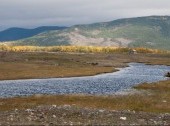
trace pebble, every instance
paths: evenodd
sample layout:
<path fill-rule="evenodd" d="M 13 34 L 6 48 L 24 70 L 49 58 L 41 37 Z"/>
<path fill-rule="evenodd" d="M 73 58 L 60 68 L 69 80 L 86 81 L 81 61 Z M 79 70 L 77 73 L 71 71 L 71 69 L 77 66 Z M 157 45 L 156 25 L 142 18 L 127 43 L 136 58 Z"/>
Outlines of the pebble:
<path fill-rule="evenodd" d="M 28 121 L 32 121 L 32 118 L 31 117 L 27 117 Z"/>
<path fill-rule="evenodd" d="M 127 117 L 120 117 L 121 120 L 127 120 Z"/>
<path fill-rule="evenodd" d="M 62 107 L 66 108 L 70 108 L 72 106 L 68 105 L 65 105 Z"/>
<path fill-rule="evenodd" d="M 99 112 L 103 113 L 105 110 L 99 110 Z"/>
<path fill-rule="evenodd" d="M 58 106 L 56 105 L 52 105 L 52 107 L 56 108 Z"/>
<path fill-rule="evenodd" d="M 53 118 L 56 118 L 56 115 L 53 115 Z"/>
<path fill-rule="evenodd" d="M 30 109 L 26 109 L 25 111 L 29 113 L 29 112 L 33 111 Z"/>
<path fill-rule="evenodd" d="M 10 115 L 7 119 L 7 120 L 11 121 L 15 120 L 13 118 L 15 117 L 12 115 Z"/>
<path fill-rule="evenodd" d="M 111 111 L 103 109 L 96 109 L 84 108 L 67 105 L 62 106 L 53 108 L 51 106 L 43 106 L 32 109 L 28 109 L 24 111 L 20 110 L 17 114 L 12 115 L 15 111 L 14 109 L 11 113 L 9 112 L 3 120 L 5 122 L 2 122 L 2 118 L 0 118 L 0 123 L 3 124 L 7 124 L 12 125 L 14 122 L 18 124 L 27 125 L 31 124 L 36 125 L 57 125 L 55 124 L 62 125 L 101 125 L 131 125 L 169 125 L 170 114 L 169 113 L 165 114 L 159 114 L 140 112 L 135 112 L 127 110 L 119 111 Z M 17 119 L 20 118 L 19 120 Z"/>
<path fill-rule="evenodd" d="M 34 115 L 34 113 L 32 112 L 30 112 L 30 115 Z"/>

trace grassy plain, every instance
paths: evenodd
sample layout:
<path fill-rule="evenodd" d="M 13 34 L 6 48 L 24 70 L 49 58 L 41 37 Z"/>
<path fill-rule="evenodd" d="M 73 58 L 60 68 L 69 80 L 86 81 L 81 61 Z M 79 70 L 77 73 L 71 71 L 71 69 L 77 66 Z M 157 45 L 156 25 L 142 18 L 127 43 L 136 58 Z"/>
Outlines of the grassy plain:
<path fill-rule="evenodd" d="M 21 79 L 42 78 L 63 77 L 79 76 L 94 75 L 99 73 L 108 72 L 112 72 L 114 68 L 103 66 L 96 66 L 92 63 L 88 62 L 88 55 L 81 54 L 77 54 L 57 53 L 10 53 L 10 52 L 5 54 L 5 56 L 0 59 L 0 80 L 17 79 Z M 91 58 L 94 56 L 90 57 Z"/>
<path fill-rule="evenodd" d="M 126 53 L 61 53 L 27 52 L 9 52 L 7 53 L 1 52 L 0 65 L 0 80 L 16 79 L 37 78 L 64 77 L 79 76 L 89 75 L 93 75 L 101 73 L 116 71 L 117 67 L 126 67 L 128 62 L 143 62 L 149 64 L 157 64 L 170 65 L 170 54 L 146 54 L 142 53 L 133 55 L 130 55 Z M 135 87 L 138 90 L 144 90 L 145 93 L 139 94 L 126 95 L 118 96 L 87 96 L 76 94 L 78 95 L 60 95 L 56 96 L 40 95 L 31 96 L 27 97 L 5 98 L 0 98 L 0 111 L 18 109 L 32 108 L 41 105 L 53 105 L 51 104 L 60 105 L 66 105 L 64 104 L 74 105 L 82 107 L 95 108 L 115 110 L 132 110 L 139 111 L 154 112 L 165 113 L 170 112 L 170 80 L 166 80 L 168 81 L 164 81 L 151 84 L 142 84 Z"/>
<path fill-rule="evenodd" d="M 129 54 L 125 52 L 119 53 L 65 53 L 55 52 L 57 53 L 37 52 L 0 52 L 0 80 L 19 79 L 45 78 L 61 77 L 84 76 L 93 75 L 101 73 L 111 72 L 116 71 L 116 67 L 126 67 L 128 62 L 143 62 L 149 64 L 159 64 L 170 65 L 170 60 L 169 62 L 170 54 L 146 54 L 142 53 L 134 55 L 129 55 Z"/>

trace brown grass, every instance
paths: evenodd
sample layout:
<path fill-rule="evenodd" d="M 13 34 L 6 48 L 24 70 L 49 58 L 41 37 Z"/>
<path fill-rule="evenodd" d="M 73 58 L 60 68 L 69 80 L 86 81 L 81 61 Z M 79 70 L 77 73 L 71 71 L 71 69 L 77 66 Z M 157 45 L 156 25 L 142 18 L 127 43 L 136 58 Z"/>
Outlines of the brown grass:
<path fill-rule="evenodd" d="M 74 76 L 93 75 L 99 73 L 105 72 L 109 72 L 113 71 L 115 67 L 126 67 L 128 62 L 143 62 L 149 64 L 159 64 L 170 65 L 170 54 L 142 54 L 130 55 L 122 53 L 115 53 L 107 54 L 103 53 L 97 54 L 95 53 L 91 54 L 69 53 L 25 53 L 9 52 L 2 55 L 0 59 L 0 80 L 9 79 L 37 78 L 57 77 Z M 21 97 L 16 98 L 0 99 L 0 111 L 6 110 L 19 109 L 31 108 L 40 105 L 49 105 L 53 104 L 60 105 L 68 104 L 72 105 L 74 104 L 81 107 L 104 108 L 104 109 L 119 110 L 129 109 L 130 110 L 152 112 L 170 112 L 170 93 L 169 86 L 170 80 L 151 84 L 143 84 L 134 88 L 138 89 L 142 89 L 147 90 L 151 93 L 147 94 L 139 94 L 124 96 L 99 96 L 94 96 L 72 95 L 61 95 L 55 96 L 39 95 L 21 98 Z"/>
<path fill-rule="evenodd" d="M 109 67 L 95 67 L 88 65 L 90 66 L 77 66 L 79 67 L 72 66 L 68 67 L 64 66 L 58 66 L 48 65 L 38 64 L 20 63 L 0 63 L 0 80 L 20 79 L 40 78 L 46 78 L 63 77 L 81 76 L 94 75 L 95 75 L 99 73 L 108 72 L 112 72 L 112 69 Z"/>
<path fill-rule="evenodd" d="M 139 89 L 140 91 L 140 89 L 147 90 L 153 90 L 158 91 L 156 90 L 161 91 L 170 91 L 170 80 L 166 80 L 168 81 L 162 81 L 150 84 L 146 83 L 141 84 L 134 87 L 135 89 Z"/>
<path fill-rule="evenodd" d="M 130 50 L 134 50 L 132 48 L 122 47 L 116 47 L 110 46 L 106 47 L 88 46 L 43 46 L 45 47 L 41 46 L 12 46 L 5 44 L 0 44 L 0 51 L 6 51 L 11 52 L 9 51 L 16 52 L 76 52 L 93 53 L 105 53 L 122 52 L 126 52 L 126 53 L 130 51 Z M 152 49 L 144 48 L 140 47 L 142 48 L 135 48 L 136 51 L 140 53 L 170 53 L 169 51 L 163 50 Z"/>
<path fill-rule="evenodd" d="M 169 54 L 140 54 L 132 55 L 121 53 L 109 53 L 111 54 L 102 53 L 98 54 L 98 53 L 85 54 L 79 53 L 35 53 L 37 52 L 32 53 L 4 52 L 0 52 L 0 80 L 17 79 L 45 78 L 58 77 L 84 76 L 89 75 L 93 75 L 101 73 L 116 71 L 114 68 L 117 67 L 124 67 L 128 65 L 125 63 L 132 62 L 143 62 L 149 64 L 161 64 L 170 65 L 170 64 L 169 60 L 170 56 Z"/>
<path fill-rule="evenodd" d="M 82 76 L 93 75 L 106 72 L 112 72 L 113 68 L 112 67 L 100 66 L 94 65 L 90 63 L 86 63 L 86 59 L 85 56 L 83 61 L 81 55 L 73 54 L 57 54 L 37 53 L 7 53 L 6 56 L 0 59 L 0 80 L 18 79 L 39 78 L 46 78 L 59 77 L 63 77 Z"/>

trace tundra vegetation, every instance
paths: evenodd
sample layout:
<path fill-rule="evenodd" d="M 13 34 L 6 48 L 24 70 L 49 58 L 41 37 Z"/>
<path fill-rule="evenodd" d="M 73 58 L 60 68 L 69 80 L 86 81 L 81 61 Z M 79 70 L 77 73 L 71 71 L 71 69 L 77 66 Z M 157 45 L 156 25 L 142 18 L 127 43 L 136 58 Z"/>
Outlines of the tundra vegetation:
<path fill-rule="evenodd" d="M 126 53 L 134 49 L 135 50 L 139 53 L 170 53 L 169 51 L 165 50 L 152 49 L 140 47 L 136 48 L 119 47 L 109 46 L 111 47 L 107 47 L 85 46 L 43 46 L 45 47 L 41 46 L 11 46 L 4 44 L 0 44 L 0 51 L 11 52 L 70 52 L 87 53 L 107 53 L 122 52 Z"/>
<path fill-rule="evenodd" d="M 102 47 L 88 47 L 66 46 L 46 47 L 24 46 L 11 46 L 1 45 L 0 48 L 0 80 L 21 79 L 60 77 L 83 76 L 116 71 L 116 67 L 126 67 L 128 62 L 141 62 L 149 64 L 170 65 L 170 55 L 168 51 L 162 51 L 150 49 L 142 48 L 136 48 L 137 54 L 132 55 L 128 54 L 129 48 Z M 96 108 L 112 110 L 130 110 L 152 112 L 165 113 L 170 112 L 170 80 L 165 80 L 167 81 L 163 81 L 151 84 L 142 84 L 135 87 L 138 90 L 142 90 L 143 93 L 127 95 L 115 96 L 96 96 L 72 95 L 60 95 L 56 96 L 42 95 L 28 96 L 30 97 L 2 98 L 0 100 L 0 111 L 4 111 L 8 110 L 19 109 L 33 108 L 39 105 L 66 105 L 64 104 L 74 105 L 82 107 Z"/>

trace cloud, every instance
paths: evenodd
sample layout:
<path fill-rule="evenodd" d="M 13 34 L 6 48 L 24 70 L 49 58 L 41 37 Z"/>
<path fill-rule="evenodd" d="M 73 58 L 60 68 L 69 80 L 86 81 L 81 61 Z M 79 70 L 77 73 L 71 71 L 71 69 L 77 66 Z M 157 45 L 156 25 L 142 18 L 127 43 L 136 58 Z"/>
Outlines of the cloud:
<path fill-rule="evenodd" d="M 0 0 L 0 22 L 1 20 L 0 29 L 14 26 L 21 27 L 35 27 L 43 25 L 53 25 L 64 26 L 62 25 L 68 26 L 76 24 L 83 24 L 97 22 L 114 20 L 114 19 L 130 17 L 142 16 L 155 15 L 170 15 L 170 0 Z"/>

